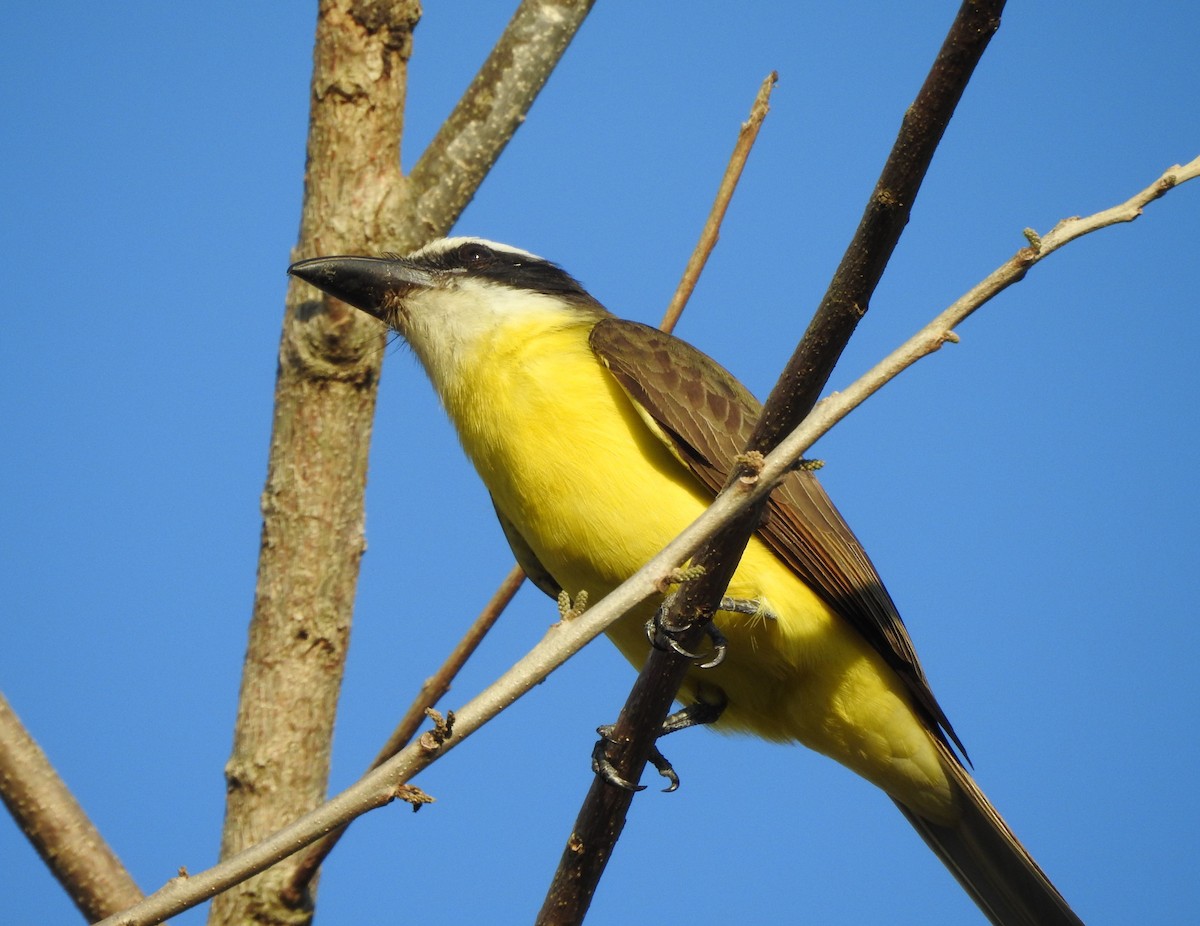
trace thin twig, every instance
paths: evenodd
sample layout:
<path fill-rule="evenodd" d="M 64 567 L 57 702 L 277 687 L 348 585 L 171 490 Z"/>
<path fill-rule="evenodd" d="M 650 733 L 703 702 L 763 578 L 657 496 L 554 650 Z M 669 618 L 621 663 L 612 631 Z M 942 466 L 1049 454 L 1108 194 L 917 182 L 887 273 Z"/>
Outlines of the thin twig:
<path fill-rule="evenodd" d="M 967 2 L 960 8 L 914 103 L 910 105 L 860 224 L 806 333 L 766 402 L 745 451 L 768 452 L 809 413 L 862 315 L 902 232 L 937 145 L 976 66 L 999 24 L 1003 1 Z M 539 926 L 581 924 L 623 826 L 634 793 L 595 776 L 585 798 L 538 917 Z M 605 754 L 616 774 L 626 781 L 638 782 L 663 722 L 692 663 L 692 659 L 665 647 L 652 649 L 605 744 Z M 737 514 L 690 559 L 700 575 L 682 583 L 661 625 L 675 633 L 682 650 L 694 653 L 759 521 L 766 496 Z M 745 463 L 731 466 L 726 491 L 757 476 Z"/>
<path fill-rule="evenodd" d="M 737 141 L 721 181 L 713 204 L 698 241 L 690 257 L 680 281 L 659 325 L 660 329 L 667 332 L 673 331 L 719 238 L 720 227 L 752 148 L 768 112 L 771 92 L 778 79 L 777 73 L 773 71 L 762 82 L 749 116 L 740 129 Z"/>
<path fill-rule="evenodd" d="M 368 771 L 378 767 L 406 746 L 426 718 L 426 711 L 434 706 L 450 689 L 453 680 L 482 641 L 521 587 L 526 574 L 515 565 L 502 582 L 442 665 L 423 685 L 408 710 L 369 766 Z M 297 863 L 288 892 L 297 895 L 303 891 L 348 827 L 348 823 L 331 832 L 308 847 Z"/>
<path fill-rule="evenodd" d="M 1025 247 L 849 387 L 820 401 L 802 423 L 767 456 L 758 477 L 725 489 L 702 515 L 625 582 L 573 620 L 555 624 L 531 651 L 456 713 L 453 736 L 439 743 L 421 738 L 319 808 L 238 855 L 192 877 L 175 879 L 134 907 L 104 921 L 99 926 L 149 926 L 206 900 L 223 888 L 265 868 L 349 820 L 394 798 L 403 784 L 459 744 L 534 687 L 635 606 L 659 592 L 660 583 L 743 508 L 764 498 L 793 468 L 804 452 L 834 425 L 903 370 L 954 338 L 953 329 L 994 295 L 1025 276 L 1030 266 L 1052 252 L 1044 247 L 1039 254 Z M 1177 185 L 1200 175 L 1200 159 L 1170 169 L 1149 188 L 1120 206 L 1088 218 L 1058 223 L 1059 237 L 1052 250 L 1101 227 L 1137 218 L 1143 206 Z"/>
<path fill-rule="evenodd" d="M 1200 177 L 1200 156 L 1185 164 L 1172 166 L 1150 185 L 1124 202 L 1086 217 L 1072 217 L 1060 221 L 1045 236 L 1039 236 L 1028 229 L 1025 233 L 1030 245 L 1019 250 L 1012 257 L 960 297 L 868 374 L 879 381 L 878 387 L 921 358 L 938 350 L 945 343 L 958 341 L 953 329 L 978 309 L 1005 289 L 1023 279 L 1031 267 L 1072 241 L 1103 228 L 1134 221 L 1142 215 L 1144 207 L 1184 182 Z"/>
<path fill-rule="evenodd" d="M 143 898 L 142 892 L 75 799 L 44 753 L 25 728 L 4 697 L 0 694 L 0 796 L 16 822 L 86 919 L 91 922 L 135 904 Z"/>
<path fill-rule="evenodd" d="M 427 709 L 434 706 L 449 689 L 453 679 L 513 598 L 525 579 L 525 575 L 519 566 L 514 566 L 495 591 L 474 622 L 436 673 L 426 681 L 418 695 L 374 761 L 372 767 L 377 767 L 405 746 L 425 720 Z"/>

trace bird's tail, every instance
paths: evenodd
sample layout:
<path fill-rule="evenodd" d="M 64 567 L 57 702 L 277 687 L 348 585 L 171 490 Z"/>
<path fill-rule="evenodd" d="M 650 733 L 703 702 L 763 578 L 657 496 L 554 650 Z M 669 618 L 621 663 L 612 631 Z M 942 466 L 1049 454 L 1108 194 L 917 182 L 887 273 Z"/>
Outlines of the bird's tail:
<path fill-rule="evenodd" d="M 897 802 L 905 816 L 992 922 L 998 926 L 1084 926 L 1080 920 L 949 749 L 943 746 L 943 763 L 957 792 L 961 813 L 957 824 L 946 826 L 930 821 Z"/>

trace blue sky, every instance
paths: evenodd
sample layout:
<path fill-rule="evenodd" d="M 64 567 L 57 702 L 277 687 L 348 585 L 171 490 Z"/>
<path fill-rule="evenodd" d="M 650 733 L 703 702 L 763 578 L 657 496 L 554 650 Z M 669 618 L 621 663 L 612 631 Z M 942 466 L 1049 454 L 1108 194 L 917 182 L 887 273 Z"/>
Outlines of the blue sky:
<path fill-rule="evenodd" d="M 9 322 L 1 338 L 1 687 L 144 889 L 215 861 L 238 681 L 254 580 L 280 314 L 300 208 L 314 11 L 311 4 L 88 4 L 51 1 L 10 10 L 0 42 L 10 81 L 0 100 L 4 254 Z M 961 340 L 888 387 L 818 444 L 825 484 L 872 555 L 909 626 L 936 692 L 971 752 L 981 784 L 1087 923 L 1182 922 L 1194 909 L 1200 815 L 1195 654 L 1200 647 L 1195 412 L 1200 185 L 1155 202 L 1139 222 L 1100 233 L 1054 256 L 960 329 Z M 765 395 L 816 304 L 957 4 L 757 3 L 600 3 L 456 230 L 521 245 L 563 263 L 617 314 L 656 322 L 694 241 L 737 130 L 765 73 L 780 71 L 772 109 L 709 268 L 678 331 Z M 1196 98 L 1200 8 L 1154 0 L 1137 4 L 1012 4 L 938 153 L 902 244 L 831 386 L 842 386 L 1022 245 L 1021 230 L 1114 205 L 1200 150 Z M 883 922 L 932 926 L 983 921 L 882 793 L 807 751 L 695 731 L 668 742 L 683 789 L 639 796 L 588 922 Z M 602 640 L 417 781 L 438 800 L 417 815 L 393 806 L 357 823 L 322 875 L 319 916 L 325 924 L 391 921 L 418 903 L 427 922 L 528 922 L 538 906 L 588 780 L 594 726 L 615 716 L 634 673 Z M 336 740 L 333 786 L 348 785 L 511 563 L 490 508 L 410 354 L 392 347 L 385 368 L 368 480 L 368 543 Z M 403 163 L 411 166 L 504 26 L 510 3 L 430 3 L 415 38 Z M 17 924 L 75 921 L 77 915 L 10 822 L 0 824 L 0 921 Z M 526 589 L 444 703 L 464 702 L 532 644 L 556 615 L 550 601 Z"/>

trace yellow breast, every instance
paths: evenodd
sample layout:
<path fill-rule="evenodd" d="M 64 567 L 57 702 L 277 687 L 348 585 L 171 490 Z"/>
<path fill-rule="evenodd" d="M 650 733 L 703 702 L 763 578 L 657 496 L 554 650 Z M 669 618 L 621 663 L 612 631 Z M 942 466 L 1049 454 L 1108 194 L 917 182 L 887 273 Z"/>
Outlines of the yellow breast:
<path fill-rule="evenodd" d="M 594 602 L 634 572 L 706 508 L 712 497 L 641 420 L 632 404 L 593 354 L 587 341 L 589 321 L 563 325 L 562 316 L 520 319 L 481 341 L 452 388 L 443 388 L 443 399 L 464 446 L 500 509 L 521 534 L 547 571 L 572 595 L 585 589 Z M 911 708 L 902 684 L 862 639 L 757 539 L 750 542 L 728 594 L 760 603 L 760 616 L 721 614 L 719 622 L 730 642 L 727 660 L 716 669 L 693 671 L 684 686 L 691 697 L 718 686 L 729 703 L 720 725 L 777 740 L 797 740 L 842 762 L 905 802 L 936 817 L 947 813 L 949 788 L 929 734 Z M 647 647 L 642 625 L 652 605 L 617 624 L 608 634 L 631 661 L 640 666 Z"/>

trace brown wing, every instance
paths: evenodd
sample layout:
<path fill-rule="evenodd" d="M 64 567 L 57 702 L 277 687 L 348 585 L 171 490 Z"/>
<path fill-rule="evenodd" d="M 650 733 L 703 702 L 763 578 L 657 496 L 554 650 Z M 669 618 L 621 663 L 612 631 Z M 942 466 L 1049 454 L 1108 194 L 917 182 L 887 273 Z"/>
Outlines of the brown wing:
<path fill-rule="evenodd" d="M 724 486 L 733 458 L 744 450 L 761 410 L 761 404 L 727 371 L 708 356 L 675 337 L 643 324 L 609 317 L 597 323 L 590 335 L 591 347 L 635 405 L 658 425 L 676 454 L 714 495 Z M 943 731 L 967 754 L 931 690 L 904 624 L 867 554 L 811 472 L 790 474 L 772 495 L 758 536 L 842 617 L 843 616 L 899 675 L 935 733 Z"/>

